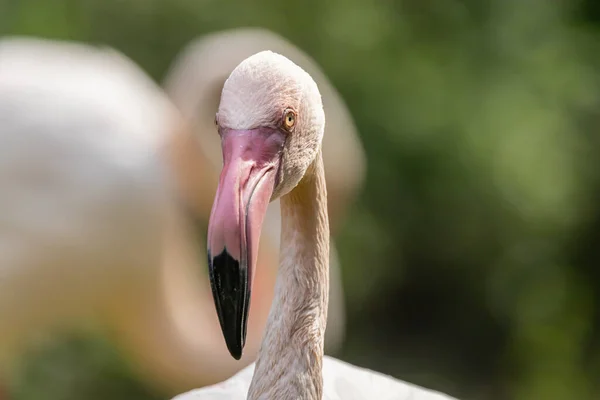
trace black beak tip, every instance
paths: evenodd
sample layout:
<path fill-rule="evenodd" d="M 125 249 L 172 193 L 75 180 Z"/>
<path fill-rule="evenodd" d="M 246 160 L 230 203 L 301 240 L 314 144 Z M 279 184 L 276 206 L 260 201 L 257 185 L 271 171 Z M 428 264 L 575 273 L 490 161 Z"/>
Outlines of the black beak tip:
<path fill-rule="evenodd" d="M 214 300 L 220 324 L 227 348 L 234 359 L 241 360 L 246 337 L 247 319 L 249 307 L 250 293 L 248 285 L 247 268 L 234 258 L 224 249 L 222 253 L 213 258 L 208 251 L 210 281 Z"/>
<path fill-rule="evenodd" d="M 239 360 L 241 359 L 243 350 L 241 344 L 232 344 L 228 342 L 227 341 L 227 346 L 230 353 L 234 359 Z"/>

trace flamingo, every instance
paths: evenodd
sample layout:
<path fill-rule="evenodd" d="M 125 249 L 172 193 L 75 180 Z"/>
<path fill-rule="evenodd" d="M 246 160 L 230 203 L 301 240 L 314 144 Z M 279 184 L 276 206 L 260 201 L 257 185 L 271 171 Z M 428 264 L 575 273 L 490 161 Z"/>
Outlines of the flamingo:
<path fill-rule="evenodd" d="M 0 185 L 4 194 L 0 201 L 0 365 L 5 375 L 22 350 L 37 338 L 53 331 L 101 325 L 106 326 L 130 357 L 148 361 L 139 365 L 140 373 L 147 376 L 155 365 L 173 369 L 159 351 L 164 348 L 184 360 L 196 356 L 195 367 L 208 382 L 223 376 L 203 363 L 207 358 L 234 371 L 239 367 L 225 361 L 214 338 L 216 319 L 203 312 L 208 296 L 199 289 L 196 317 L 204 320 L 203 333 L 195 342 L 187 342 L 175 324 L 165 299 L 164 276 L 170 269 L 198 267 L 194 245 L 197 239 L 183 213 L 169 177 L 179 172 L 170 168 L 170 159 L 186 129 L 178 112 L 161 90 L 131 60 L 111 49 L 98 49 L 80 44 L 20 37 L 0 40 L 0 153 Z M 150 354 L 146 347 L 160 348 Z"/>
<path fill-rule="evenodd" d="M 333 237 L 339 232 L 348 208 L 356 197 L 364 181 L 366 158 L 353 120 L 342 98 L 313 59 L 285 38 L 265 28 L 237 28 L 210 33 L 192 41 L 182 49 L 172 64 L 163 83 L 165 90 L 186 119 L 186 123 L 202 138 L 200 145 L 206 158 L 211 161 L 215 171 L 214 178 L 204 191 L 195 190 L 189 195 L 208 194 L 216 188 L 218 177 L 218 169 L 222 164 L 219 139 L 214 135 L 214 119 L 223 85 L 227 77 L 236 66 L 247 57 L 262 50 L 270 49 L 286 56 L 311 73 L 322 89 L 325 110 L 328 116 L 328 134 L 324 140 L 323 147 L 329 195 L 329 211 Z M 270 241 L 261 247 L 268 246 L 269 263 L 261 263 L 268 272 L 260 274 L 252 294 L 251 311 L 252 317 L 249 322 L 249 338 L 261 337 L 267 318 L 273 295 L 273 290 L 278 264 L 280 218 L 278 200 L 269 205 L 265 221 Z M 326 351 L 333 353 L 341 347 L 345 331 L 345 312 L 338 255 L 333 242 L 330 253 L 331 268 L 329 313 L 332 317 L 325 335 Z M 193 174 L 200 169 L 190 164 L 189 173 Z"/>
<path fill-rule="evenodd" d="M 33 339 L 54 330 L 102 325 L 110 332 L 128 360 L 146 381 L 173 392 L 222 381 L 255 359 L 264 323 L 256 322 L 256 334 L 249 336 L 249 350 L 240 363 L 232 361 L 219 337 L 218 318 L 208 311 L 211 300 L 208 280 L 198 273 L 205 268 L 203 250 L 195 243 L 205 240 L 196 225 L 211 212 L 210 188 L 219 173 L 208 158 L 203 133 L 189 128 L 172 100 L 127 57 L 109 48 L 100 49 L 78 43 L 15 37 L 0 40 L 0 139 L 3 143 L 0 164 L 0 186 L 6 194 L 0 201 L 0 368 L 7 377 L 9 365 Z M 272 222 L 266 221 L 266 240 L 258 258 L 266 265 L 277 265 L 278 217 Z M 255 291 L 253 312 L 266 314 L 271 301 L 262 301 L 261 291 Z M 262 275 L 275 274 L 276 268 L 263 270 Z M 342 336 L 333 329 L 331 343 Z M 333 315 L 344 309 L 332 303 Z"/>
<path fill-rule="evenodd" d="M 319 88 L 310 75 L 283 55 L 267 50 L 248 57 L 235 68 L 225 82 L 215 120 L 222 145 L 223 165 L 208 226 L 207 251 L 212 292 L 224 339 L 233 359 L 241 359 L 245 345 L 251 288 L 256 269 L 260 234 L 267 206 L 272 201 L 279 198 L 282 216 L 280 263 L 275 289 L 275 294 L 257 361 L 222 383 L 176 396 L 173 400 L 228 399 L 309 399 L 388 399 L 449 400 L 448 395 L 406 383 L 372 371 L 356 367 L 324 355 L 324 334 L 326 326 L 329 288 L 329 229 L 326 182 L 321 147 L 325 126 L 325 116 Z"/>

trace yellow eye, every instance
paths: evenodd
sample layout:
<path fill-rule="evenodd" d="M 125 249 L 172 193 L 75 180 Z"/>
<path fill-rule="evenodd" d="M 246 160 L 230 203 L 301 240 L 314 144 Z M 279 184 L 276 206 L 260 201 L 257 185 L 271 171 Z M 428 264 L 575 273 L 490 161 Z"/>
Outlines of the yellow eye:
<path fill-rule="evenodd" d="M 290 130 L 295 126 L 296 120 L 296 113 L 292 110 L 289 109 L 285 111 L 284 116 L 284 121 L 283 121 L 285 129 L 289 131 Z"/>

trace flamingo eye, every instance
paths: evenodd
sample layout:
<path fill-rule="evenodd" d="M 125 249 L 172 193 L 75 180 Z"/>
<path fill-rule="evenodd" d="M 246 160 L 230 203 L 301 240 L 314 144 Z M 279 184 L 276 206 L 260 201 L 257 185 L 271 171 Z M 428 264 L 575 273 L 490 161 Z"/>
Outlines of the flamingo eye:
<path fill-rule="evenodd" d="M 296 119 L 297 117 L 296 112 L 291 109 L 286 109 L 284 112 L 283 126 L 287 131 L 291 131 L 294 127 L 296 123 Z"/>

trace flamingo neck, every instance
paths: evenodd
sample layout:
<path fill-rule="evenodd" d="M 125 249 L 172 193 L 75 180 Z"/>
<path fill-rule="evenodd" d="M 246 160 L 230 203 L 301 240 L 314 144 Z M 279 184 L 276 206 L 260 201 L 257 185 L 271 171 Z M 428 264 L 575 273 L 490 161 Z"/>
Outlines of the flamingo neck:
<path fill-rule="evenodd" d="M 210 215 L 213 200 L 205 194 L 216 191 L 218 180 L 218 174 L 203 152 L 200 142 L 194 135 L 192 130 L 183 121 L 170 137 L 167 156 L 169 167 L 175 182 L 176 190 L 183 202 L 184 208 L 196 216 Z"/>
<path fill-rule="evenodd" d="M 324 351 L 324 335 L 326 326 L 329 288 L 329 226 L 327 210 L 327 195 L 322 157 L 320 152 L 298 186 L 289 194 L 281 198 L 281 215 L 282 219 L 280 265 L 275 287 L 275 295 L 248 394 L 248 400 L 269 399 L 292 399 L 321 400 L 323 391 L 322 362 Z"/>

